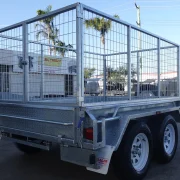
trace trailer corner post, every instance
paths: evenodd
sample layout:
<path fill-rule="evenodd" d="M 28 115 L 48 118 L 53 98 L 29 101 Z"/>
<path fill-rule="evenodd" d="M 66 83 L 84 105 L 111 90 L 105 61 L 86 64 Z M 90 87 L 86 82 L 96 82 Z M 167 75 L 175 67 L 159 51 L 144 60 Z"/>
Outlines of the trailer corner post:
<path fill-rule="evenodd" d="M 106 102 L 106 57 L 107 56 L 103 55 L 103 95 L 105 99 Z"/>
<path fill-rule="evenodd" d="M 79 106 L 82 106 L 84 102 L 84 66 L 83 62 L 84 56 L 83 58 L 84 50 L 83 48 L 84 44 L 84 40 L 83 23 L 83 5 L 79 3 L 77 3 L 76 12 L 76 48 L 77 70 L 77 102 Z"/>
<path fill-rule="evenodd" d="M 140 81 L 139 83 L 140 77 L 140 70 L 139 72 L 140 68 L 140 56 L 138 51 L 137 53 L 137 97 L 139 97 L 140 89 Z"/>
<path fill-rule="evenodd" d="M 179 98 L 180 96 L 180 61 L 179 63 L 180 59 L 180 46 L 177 46 L 177 91 Z"/>
<path fill-rule="evenodd" d="M 128 72 L 128 99 L 131 100 L 131 26 L 127 26 L 127 58 Z"/>
<path fill-rule="evenodd" d="M 43 44 L 41 44 L 41 84 L 40 88 L 41 86 L 40 91 L 40 98 L 43 99 L 44 97 L 44 64 L 43 51 Z"/>
<path fill-rule="evenodd" d="M 29 67 L 28 52 L 28 25 L 25 23 L 23 23 L 23 49 L 22 48 L 23 52 L 23 70 L 24 80 L 23 84 L 24 84 L 23 88 L 23 92 L 24 102 L 28 102 L 29 100 Z"/>
<path fill-rule="evenodd" d="M 158 98 L 162 97 L 161 96 L 161 92 L 160 94 L 161 89 L 160 80 L 160 74 L 161 76 L 160 72 L 161 74 L 160 69 L 160 38 L 157 38 L 157 59 L 158 73 L 157 71 L 158 77 Z"/>

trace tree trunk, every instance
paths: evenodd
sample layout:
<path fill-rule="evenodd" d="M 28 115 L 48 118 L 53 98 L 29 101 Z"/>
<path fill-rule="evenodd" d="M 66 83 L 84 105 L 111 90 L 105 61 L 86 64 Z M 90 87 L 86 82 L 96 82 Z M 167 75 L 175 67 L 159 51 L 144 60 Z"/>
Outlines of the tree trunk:
<path fill-rule="evenodd" d="M 61 52 L 61 56 L 64 57 L 65 56 L 65 52 Z"/>
<path fill-rule="evenodd" d="M 49 45 L 51 45 L 51 41 L 50 37 L 51 29 L 49 24 L 47 24 L 48 37 Z M 49 46 L 49 52 L 51 56 L 51 46 Z"/>
<path fill-rule="evenodd" d="M 105 35 L 101 35 L 101 40 L 103 45 L 105 46 Z"/>
<path fill-rule="evenodd" d="M 54 55 L 55 57 L 56 55 L 56 48 L 57 47 L 53 47 Z M 53 45 L 55 46 L 55 42 L 53 42 Z"/>
<path fill-rule="evenodd" d="M 104 87 L 103 91 L 103 95 L 106 96 L 106 89 L 107 75 L 107 69 L 106 62 L 106 58 L 107 57 L 103 56 L 103 68 L 106 68 L 103 70 L 104 72 L 103 71 L 104 75 L 104 79 L 103 77 L 104 81 L 103 79 L 104 83 L 103 81 L 104 86 L 103 89 Z M 105 36 L 103 35 L 102 34 L 101 39 L 103 44 L 104 54 L 104 56 L 106 52 L 105 51 Z"/>
<path fill-rule="evenodd" d="M 49 47 L 49 53 L 51 56 L 51 47 L 50 44 L 51 46 L 50 38 L 50 34 L 48 30 L 48 35 Z"/>
<path fill-rule="evenodd" d="M 105 48 L 105 36 L 103 34 L 102 38 L 103 46 L 103 47 L 104 52 L 103 52 L 105 56 L 106 51 Z M 106 77 L 106 82 L 107 80 L 107 71 L 105 71 Z M 106 58 L 105 59 L 106 61 Z"/>

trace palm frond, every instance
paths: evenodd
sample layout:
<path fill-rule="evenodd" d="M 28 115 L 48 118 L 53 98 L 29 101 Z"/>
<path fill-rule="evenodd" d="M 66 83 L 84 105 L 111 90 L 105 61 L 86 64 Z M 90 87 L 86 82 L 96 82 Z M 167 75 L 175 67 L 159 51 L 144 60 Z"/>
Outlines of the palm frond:
<path fill-rule="evenodd" d="M 40 9 L 36 11 L 37 15 L 38 16 L 46 14 L 50 12 L 51 12 L 52 8 L 52 5 L 51 5 L 47 6 L 48 7 L 44 10 L 42 10 Z M 40 20 L 40 22 L 42 22 L 46 24 L 50 23 L 52 21 L 55 16 L 50 16 L 52 17 L 49 17 L 45 19 Z"/>
<path fill-rule="evenodd" d="M 35 25 L 35 29 L 38 28 L 45 30 L 48 29 L 41 23 L 36 23 Z"/>
<path fill-rule="evenodd" d="M 55 30 L 55 34 L 58 35 L 59 31 L 56 27 Z"/>
<path fill-rule="evenodd" d="M 86 29 L 87 28 L 93 28 L 103 34 L 108 32 L 110 30 L 111 26 L 111 20 L 107 20 L 103 18 L 92 18 L 94 19 L 85 20 Z"/>
<path fill-rule="evenodd" d="M 38 16 L 46 14 L 47 13 L 43 10 L 40 9 L 36 11 Z"/>
<path fill-rule="evenodd" d="M 102 43 L 105 44 L 105 34 L 108 33 L 111 28 L 112 24 L 112 21 L 110 20 L 108 20 L 103 17 L 101 18 L 98 17 L 94 18 L 86 20 L 85 21 L 84 23 L 87 29 L 90 28 L 96 29 L 95 30 L 100 32 L 101 38 Z M 120 17 L 116 14 L 115 13 L 114 17 L 119 19 Z"/>
<path fill-rule="evenodd" d="M 113 16 L 118 19 L 120 19 L 120 16 L 116 14 Z"/>
<path fill-rule="evenodd" d="M 92 18 L 94 19 L 85 20 L 86 29 L 87 28 L 93 28 L 98 31 L 99 31 L 102 23 L 101 24 L 101 19 L 99 18 Z"/>
<path fill-rule="evenodd" d="M 66 46 L 66 47 L 71 48 L 72 48 L 74 47 L 70 44 L 69 44 L 67 45 Z"/>
<path fill-rule="evenodd" d="M 101 38 L 102 43 L 105 44 L 105 34 L 108 33 L 108 32 L 111 28 L 111 20 L 106 20 L 105 18 L 101 18 L 97 17 L 96 18 L 88 19 L 90 20 L 85 20 L 85 24 L 86 28 L 91 28 L 95 29 L 95 30 L 100 32 Z"/>
<path fill-rule="evenodd" d="M 42 30 L 41 30 L 37 32 L 36 35 L 36 39 L 38 40 L 40 35 L 41 35 L 46 38 L 48 38 L 48 35 L 46 31 Z"/>
<path fill-rule="evenodd" d="M 39 28 L 40 30 L 36 33 L 36 37 L 37 39 L 41 36 L 45 37 L 49 41 L 50 45 L 51 43 L 60 47 L 56 47 L 50 48 L 50 54 L 53 50 L 56 55 L 56 51 L 57 52 L 63 56 L 64 56 L 67 51 L 72 51 L 73 46 L 69 44 L 67 45 L 58 38 L 59 33 L 59 29 L 54 25 L 54 17 L 56 16 L 52 16 L 47 18 L 46 18 L 39 21 L 40 23 L 35 24 L 35 28 Z M 50 5 L 44 10 L 40 10 L 42 9 L 37 10 L 37 15 L 43 15 L 48 13 L 52 10 L 52 6 Z"/>
<path fill-rule="evenodd" d="M 50 25 L 52 29 L 53 31 L 54 29 L 54 24 L 52 20 L 50 23 Z"/>
<path fill-rule="evenodd" d="M 47 13 L 49 13 L 52 9 L 52 5 L 51 5 L 47 6 L 47 7 L 45 11 Z"/>
<path fill-rule="evenodd" d="M 56 42 L 57 47 L 58 46 L 60 46 L 56 48 L 56 51 L 64 57 L 66 52 L 70 51 L 74 52 L 75 51 L 71 49 L 74 47 L 70 44 L 66 45 L 65 42 L 63 42 L 59 40 Z"/>

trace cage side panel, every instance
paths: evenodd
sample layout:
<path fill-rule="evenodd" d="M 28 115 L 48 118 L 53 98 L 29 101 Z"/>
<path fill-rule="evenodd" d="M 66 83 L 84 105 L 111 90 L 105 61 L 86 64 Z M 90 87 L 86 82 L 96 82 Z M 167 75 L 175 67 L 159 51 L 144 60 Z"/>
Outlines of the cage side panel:
<path fill-rule="evenodd" d="M 76 8 L 65 12 L 50 16 L 42 20 L 33 22 L 28 25 L 29 39 L 29 49 L 30 67 L 29 76 L 31 77 L 30 84 L 29 95 L 31 101 L 35 100 L 36 101 L 45 99 L 46 100 L 54 100 L 64 102 L 68 97 L 76 97 L 75 91 L 76 87 L 72 79 L 76 79 L 76 52 L 75 54 L 76 46 Z"/>
<path fill-rule="evenodd" d="M 175 46 L 170 43 L 169 43 L 162 40 L 160 42 L 160 60 L 160 86 L 161 94 L 166 97 L 178 96 L 178 77 L 177 79 L 178 73 L 178 65 L 177 61 L 178 59 L 177 55 L 178 51 L 178 47 Z"/>
<path fill-rule="evenodd" d="M 158 39 L 150 35 L 148 35 L 139 31 L 133 28 L 132 33 L 132 45 L 131 43 L 132 51 L 131 55 L 132 59 L 131 63 L 132 61 L 131 67 L 132 67 L 131 71 L 132 91 L 132 95 L 134 99 L 158 98 L 158 45 Z"/>
<path fill-rule="evenodd" d="M 85 103 L 99 103 L 115 101 L 159 98 L 177 96 L 178 89 L 177 82 L 177 67 L 178 55 L 177 46 L 154 35 L 129 25 L 110 19 L 105 15 L 90 9 L 89 11 L 87 6 L 84 12 L 84 73 Z"/>
<path fill-rule="evenodd" d="M 84 67 L 85 89 L 85 102 L 88 103 L 98 102 L 113 101 L 124 99 L 127 99 L 127 71 L 128 67 L 127 54 L 127 26 L 116 22 L 106 18 L 98 14 L 85 10 L 84 13 Z M 121 56 L 120 52 L 124 52 Z"/>
<path fill-rule="evenodd" d="M 1 100 L 22 101 L 23 99 L 23 72 L 22 68 L 23 68 L 22 62 L 23 56 L 23 50 L 22 35 L 23 37 L 22 30 L 22 26 L 21 26 L 17 28 L 13 28 L 10 30 L 0 33 L 0 98 Z M 20 71 L 16 73 L 16 68 L 17 70 L 19 67 Z"/>

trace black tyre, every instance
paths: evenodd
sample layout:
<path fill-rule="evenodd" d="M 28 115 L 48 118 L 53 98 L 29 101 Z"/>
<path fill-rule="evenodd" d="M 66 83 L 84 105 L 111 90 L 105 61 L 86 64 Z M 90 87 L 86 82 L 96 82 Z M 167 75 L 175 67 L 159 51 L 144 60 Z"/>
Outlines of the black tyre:
<path fill-rule="evenodd" d="M 173 117 L 169 115 L 165 118 L 160 127 L 160 130 L 158 134 L 158 140 L 156 150 L 156 158 L 158 162 L 162 163 L 166 163 L 170 162 L 173 158 L 176 152 L 178 141 L 178 130 L 176 122 Z"/>
<path fill-rule="evenodd" d="M 29 146 L 23 144 L 15 143 L 16 147 L 21 151 L 25 153 L 30 155 L 31 154 L 35 154 L 41 151 L 41 150 L 42 149 L 36 148 Z"/>
<path fill-rule="evenodd" d="M 115 172 L 118 177 L 118 178 L 122 178 L 128 180 L 139 180 L 143 179 L 147 172 L 152 158 L 153 146 L 153 142 L 151 132 L 147 125 L 143 123 L 138 123 L 131 127 L 131 128 L 125 135 L 118 150 L 114 153 L 113 157 L 112 162 L 114 169 Z"/>

